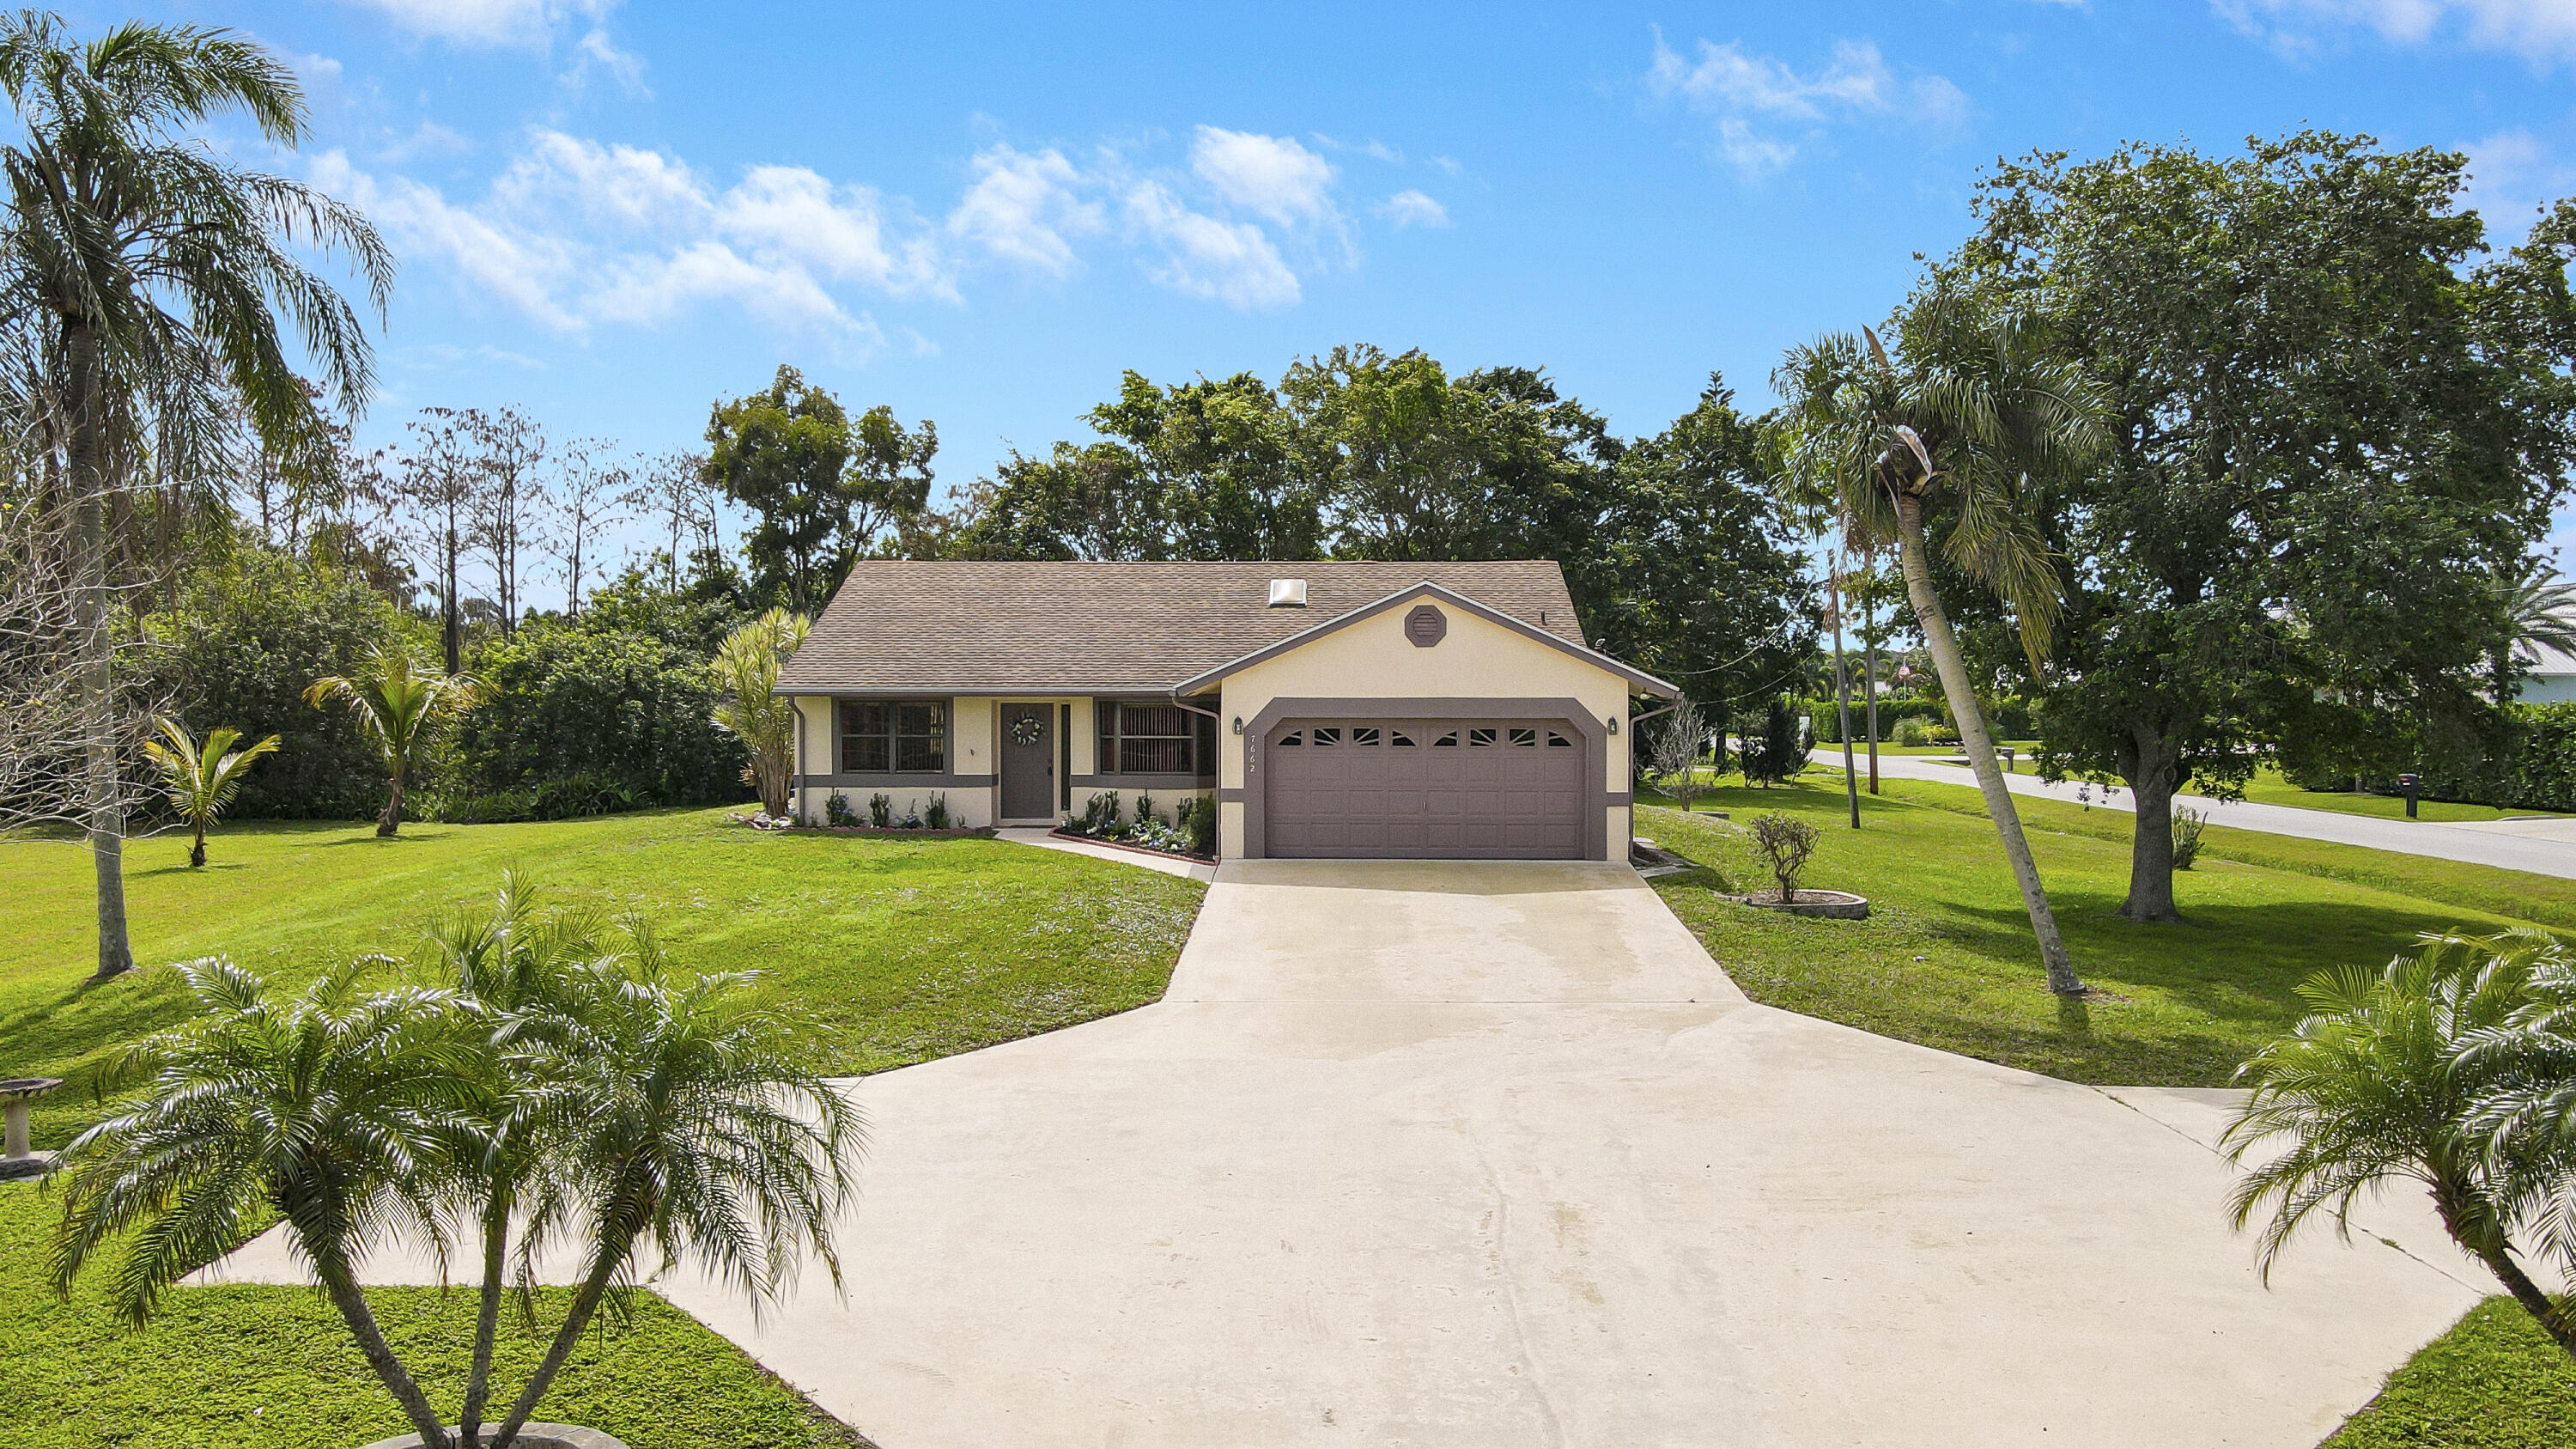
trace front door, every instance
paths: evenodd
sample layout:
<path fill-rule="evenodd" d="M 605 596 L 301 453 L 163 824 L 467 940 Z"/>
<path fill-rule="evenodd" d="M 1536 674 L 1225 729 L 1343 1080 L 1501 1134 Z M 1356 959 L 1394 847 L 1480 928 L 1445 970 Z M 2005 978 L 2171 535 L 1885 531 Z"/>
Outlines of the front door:
<path fill-rule="evenodd" d="M 1052 819 L 1056 803 L 1054 717 L 1055 705 L 1041 704 L 1004 704 L 1001 709 L 1001 816 L 1010 819 Z"/>

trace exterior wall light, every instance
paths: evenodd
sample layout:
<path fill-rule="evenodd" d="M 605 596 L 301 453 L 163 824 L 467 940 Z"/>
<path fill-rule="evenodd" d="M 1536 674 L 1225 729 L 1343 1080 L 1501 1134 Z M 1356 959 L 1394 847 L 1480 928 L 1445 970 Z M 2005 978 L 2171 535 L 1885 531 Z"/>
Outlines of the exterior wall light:
<path fill-rule="evenodd" d="M 1605 717 L 1605 723 L 1610 734 L 1616 736 L 1619 732 L 1619 721 L 1616 716 Z"/>
<path fill-rule="evenodd" d="M 1232 734 L 1239 736 L 1244 733 L 1244 722 L 1239 716 L 1232 719 Z"/>

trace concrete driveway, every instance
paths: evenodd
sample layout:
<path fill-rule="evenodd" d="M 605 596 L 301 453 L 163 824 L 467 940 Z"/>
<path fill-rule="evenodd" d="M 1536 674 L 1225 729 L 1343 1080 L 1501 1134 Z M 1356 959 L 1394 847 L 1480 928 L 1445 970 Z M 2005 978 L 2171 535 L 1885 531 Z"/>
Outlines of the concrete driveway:
<path fill-rule="evenodd" d="M 867 1079 L 857 1089 L 877 1128 L 862 1201 L 844 1224 L 848 1300 L 815 1279 L 763 1321 L 698 1282 L 659 1286 L 886 1449 L 1230 1449 L 1234 1446 L 2140 1446 L 2312 1446 L 2485 1290 L 2411 1201 L 2365 1213 L 2353 1246 L 2323 1235 L 2294 1249 L 2267 1289 L 2221 1212 L 2229 1174 L 2210 1148 L 2229 1094 L 2087 1089 L 1751 1005 L 1626 866 L 1239 862 L 1222 866 L 1164 1003 L 1086 1026 Z M 294 1275 L 267 1242 L 226 1267 L 234 1278 Z"/>
<path fill-rule="evenodd" d="M 1626 866 L 1239 862 L 1222 867 L 1164 1003 L 1100 1023 L 869 1079 L 861 1093 L 878 1126 L 865 1203 L 848 1220 L 849 1302 L 813 1286 L 764 1324 L 705 1290 L 673 1284 L 673 1296 L 888 1449 L 1066 1446 L 2037 1446 L 2312 1445 L 2483 1291 L 2411 1203 L 2370 1215 L 2353 1247 L 2323 1236 L 2294 1250 L 2266 1288 L 2220 1212 L 2229 1174 L 2210 1149 L 2225 1094 L 2093 1091 L 1751 1005 Z"/>

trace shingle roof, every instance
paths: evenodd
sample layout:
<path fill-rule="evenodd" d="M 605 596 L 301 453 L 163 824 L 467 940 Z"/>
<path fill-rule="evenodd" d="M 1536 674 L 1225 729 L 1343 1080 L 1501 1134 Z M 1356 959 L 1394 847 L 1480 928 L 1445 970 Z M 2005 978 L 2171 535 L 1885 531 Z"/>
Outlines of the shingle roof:
<path fill-rule="evenodd" d="M 857 562 L 781 675 L 780 693 L 870 690 L 1161 690 L 1427 579 L 1578 645 L 1585 643 L 1561 571 L 1554 561 L 1447 563 L 1323 562 L 1198 562 L 1168 563 L 867 561 Z M 1304 578 L 1308 586 L 1307 608 L 1269 608 L 1268 585 L 1273 578 Z"/>

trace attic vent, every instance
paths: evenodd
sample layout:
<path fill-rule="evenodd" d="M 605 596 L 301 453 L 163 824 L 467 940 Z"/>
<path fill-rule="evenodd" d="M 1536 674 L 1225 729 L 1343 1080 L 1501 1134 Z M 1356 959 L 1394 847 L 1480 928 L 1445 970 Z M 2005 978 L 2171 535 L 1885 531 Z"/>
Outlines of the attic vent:
<path fill-rule="evenodd" d="M 1275 608 L 1280 607 L 1304 608 L 1307 604 L 1307 581 L 1300 578 L 1275 578 L 1269 581 L 1268 605 Z"/>

